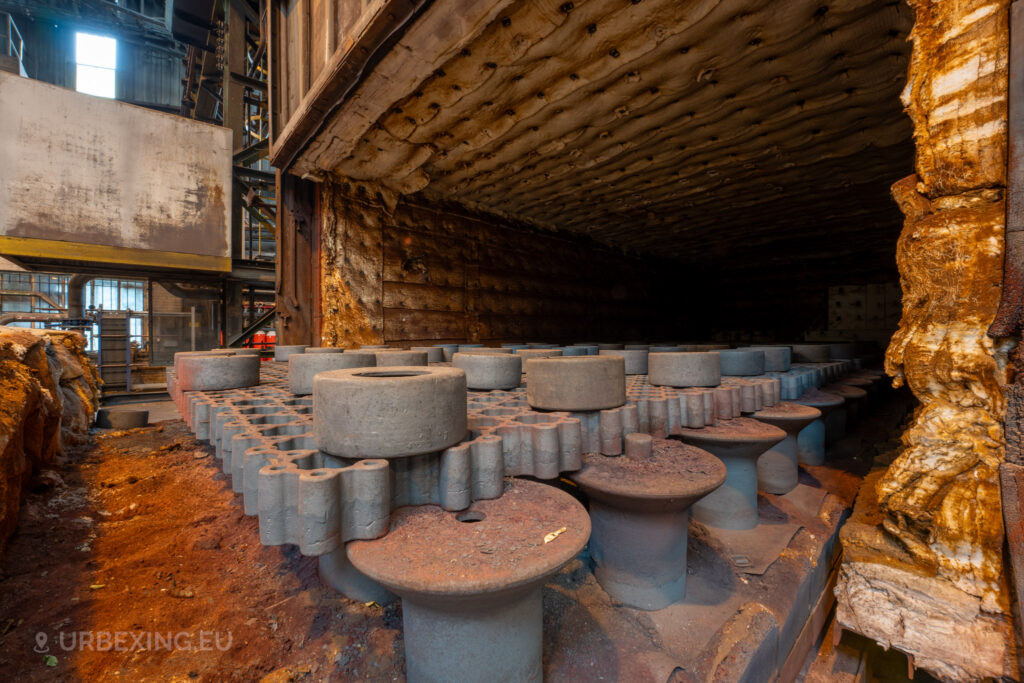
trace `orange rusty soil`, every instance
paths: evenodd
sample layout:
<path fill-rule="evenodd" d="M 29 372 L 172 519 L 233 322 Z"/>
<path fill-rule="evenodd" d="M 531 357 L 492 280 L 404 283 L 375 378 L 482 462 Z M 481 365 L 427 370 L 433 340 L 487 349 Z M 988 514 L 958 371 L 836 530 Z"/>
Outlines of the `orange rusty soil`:
<path fill-rule="evenodd" d="M 404 678 L 400 607 L 368 605 L 345 599 L 319 582 L 315 559 L 303 557 L 293 548 L 260 546 L 257 519 L 246 516 L 207 446 L 193 439 L 177 419 L 136 431 L 107 433 L 39 477 L 22 510 L 20 524 L 4 558 L 0 586 L 0 679 L 23 681 L 253 681 L 272 673 L 271 680 L 400 680 Z"/>

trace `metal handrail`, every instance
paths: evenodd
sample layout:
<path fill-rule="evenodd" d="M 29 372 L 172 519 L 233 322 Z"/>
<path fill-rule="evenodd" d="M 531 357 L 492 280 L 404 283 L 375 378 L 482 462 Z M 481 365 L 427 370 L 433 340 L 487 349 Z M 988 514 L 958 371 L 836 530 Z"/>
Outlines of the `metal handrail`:
<path fill-rule="evenodd" d="M 67 306 L 62 306 L 54 299 L 45 293 L 35 290 L 4 289 L 0 289 L 0 300 L 6 296 L 24 296 L 41 300 L 51 308 L 60 311 L 67 311 Z"/>
<path fill-rule="evenodd" d="M 23 52 L 24 40 L 13 20 L 12 16 L 8 13 L 2 13 L 6 18 L 6 23 L 7 55 L 17 57 L 19 63 L 23 62 Z M 17 48 L 15 48 L 14 37 L 17 36 Z"/>
<path fill-rule="evenodd" d="M 273 306 L 246 328 L 237 334 L 230 338 L 225 346 L 229 347 L 239 347 L 245 342 L 249 340 L 262 328 L 268 325 L 276 314 L 276 309 Z"/>

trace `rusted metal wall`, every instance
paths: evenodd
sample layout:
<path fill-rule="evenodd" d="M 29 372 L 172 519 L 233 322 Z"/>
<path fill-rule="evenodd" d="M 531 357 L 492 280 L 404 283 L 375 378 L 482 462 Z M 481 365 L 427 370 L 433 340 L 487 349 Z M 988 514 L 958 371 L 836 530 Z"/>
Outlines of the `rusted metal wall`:
<path fill-rule="evenodd" d="M 274 38 L 271 54 L 276 104 L 272 123 L 275 133 L 275 145 L 293 133 L 288 124 L 299 112 L 308 113 L 324 104 L 317 99 L 323 90 L 337 80 L 335 71 L 343 56 L 355 47 L 356 38 L 385 5 L 385 0 L 279 0 L 272 3 L 271 22 Z"/>
<path fill-rule="evenodd" d="M 323 344 L 343 346 L 385 342 L 401 345 L 455 341 L 493 342 L 531 340 L 572 342 L 593 339 L 662 339 L 689 334 L 685 308 L 686 292 L 694 293 L 679 268 L 655 260 L 630 257 L 575 237 L 537 231 L 454 207 L 402 201 L 392 209 L 366 186 L 326 183 L 322 187 L 322 270 Z"/>
<path fill-rule="evenodd" d="M 181 78 L 185 75 L 180 54 L 153 48 L 119 38 L 117 46 L 116 98 L 123 101 L 166 107 L 180 107 L 182 92 Z M 72 24 L 32 21 L 23 15 L 14 14 L 14 18 L 25 40 L 24 63 L 28 77 L 74 90 L 76 85 L 75 34 L 79 28 Z M 93 29 L 82 29 L 88 32 L 98 32 Z"/>
<path fill-rule="evenodd" d="M 278 211 L 276 277 L 276 324 L 279 344 L 315 344 L 319 333 L 320 321 L 319 289 L 317 283 L 319 276 L 320 216 L 318 212 L 317 185 L 290 175 L 278 173 L 277 197 L 282 208 Z"/>
<path fill-rule="evenodd" d="M 228 230 L 231 172 L 230 130 L 87 95 L 5 73 L 0 75 L 0 167 L 4 181 L 0 185 L 0 239 L 86 244 L 111 249 L 146 250 L 193 255 L 208 269 L 229 269 L 230 241 Z M 167 266 L 190 267 L 188 260 Z"/>

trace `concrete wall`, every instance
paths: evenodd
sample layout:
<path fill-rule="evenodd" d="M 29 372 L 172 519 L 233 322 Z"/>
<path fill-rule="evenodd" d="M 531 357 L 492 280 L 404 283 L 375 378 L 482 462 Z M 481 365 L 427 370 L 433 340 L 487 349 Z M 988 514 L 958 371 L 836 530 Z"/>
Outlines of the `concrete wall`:
<path fill-rule="evenodd" d="M 0 72 L 0 201 L 0 254 L 66 260 L 98 261 L 197 270 L 230 270 L 230 237 L 229 233 L 231 166 L 230 130 L 80 93 Z"/>

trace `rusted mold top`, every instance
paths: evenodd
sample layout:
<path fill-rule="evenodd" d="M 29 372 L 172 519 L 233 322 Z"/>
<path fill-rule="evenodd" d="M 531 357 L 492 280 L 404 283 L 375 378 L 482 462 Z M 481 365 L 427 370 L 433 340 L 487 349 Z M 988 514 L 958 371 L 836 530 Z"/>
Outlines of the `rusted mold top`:
<path fill-rule="evenodd" d="M 596 490 L 621 496 L 652 499 L 687 498 L 699 498 L 720 486 L 725 480 L 726 470 L 722 461 L 704 450 L 673 440 L 654 438 L 652 455 L 639 457 L 628 454 L 612 457 L 596 454 L 585 454 L 583 469 L 570 476 L 586 490 Z"/>
<path fill-rule="evenodd" d="M 568 494 L 549 485 L 513 479 L 499 499 L 479 501 L 463 512 L 450 512 L 434 505 L 402 507 L 391 514 L 391 531 L 384 537 L 368 541 L 353 541 L 347 545 L 348 556 L 356 568 L 399 594 L 406 592 L 456 596 L 489 593 L 530 583 L 556 571 L 583 548 L 590 535 L 590 519 L 584 507 Z"/>
<path fill-rule="evenodd" d="M 836 384 L 860 387 L 872 387 L 875 382 L 867 377 L 857 376 L 848 376 L 837 381 Z"/>
<path fill-rule="evenodd" d="M 800 404 L 810 406 L 817 408 L 833 408 L 843 404 L 844 399 L 836 394 L 823 392 L 813 387 L 806 390 L 799 398 L 794 401 Z"/>
<path fill-rule="evenodd" d="M 699 429 L 683 428 L 681 436 L 688 442 L 726 443 L 731 442 L 763 442 L 776 443 L 785 438 L 786 434 L 780 429 L 760 421 L 743 417 L 716 421 L 713 425 L 704 427 Z"/>
<path fill-rule="evenodd" d="M 836 383 L 824 386 L 821 390 L 825 393 L 832 394 L 848 399 L 853 400 L 863 398 L 867 396 L 867 392 L 859 387 Z"/>
<path fill-rule="evenodd" d="M 821 416 L 821 412 L 816 408 L 789 402 L 779 402 L 773 406 L 764 408 L 754 413 L 753 418 L 762 422 L 785 429 L 787 425 L 794 423 L 802 423 L 806 424 Z"/>

